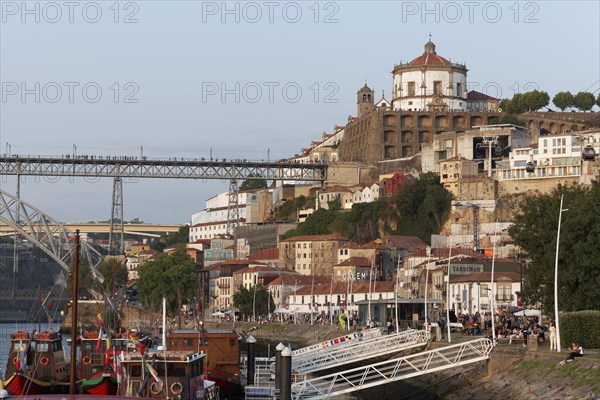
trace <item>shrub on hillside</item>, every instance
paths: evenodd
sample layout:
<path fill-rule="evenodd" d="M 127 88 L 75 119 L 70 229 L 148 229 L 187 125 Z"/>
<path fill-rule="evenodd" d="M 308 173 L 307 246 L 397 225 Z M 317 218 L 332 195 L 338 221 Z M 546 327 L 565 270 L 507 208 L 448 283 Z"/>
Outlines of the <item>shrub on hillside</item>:
<path fill-rule="evenodd" d="M 570 347 L 571 343 L 578 342 L 584 349 L 589 348 L 600 348 L 600 310 L 588 310 L 581 311 L 561 313 L 559 322 L 561 345 L 562 348 Z"/>

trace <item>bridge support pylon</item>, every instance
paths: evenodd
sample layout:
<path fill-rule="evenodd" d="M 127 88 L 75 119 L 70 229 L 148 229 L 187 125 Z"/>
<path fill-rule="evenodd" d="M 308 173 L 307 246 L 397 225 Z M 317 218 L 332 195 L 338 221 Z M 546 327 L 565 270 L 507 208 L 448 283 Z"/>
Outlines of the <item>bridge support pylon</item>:
<path fill-rule="evenodd" d="M 113 181 L 112 202 L 109 237 L 109 255 L 121 255 L 123 252 L 124 234 L 123 219 L 123 194 L 122 181 L 120 177 L 115 177 Z"/>

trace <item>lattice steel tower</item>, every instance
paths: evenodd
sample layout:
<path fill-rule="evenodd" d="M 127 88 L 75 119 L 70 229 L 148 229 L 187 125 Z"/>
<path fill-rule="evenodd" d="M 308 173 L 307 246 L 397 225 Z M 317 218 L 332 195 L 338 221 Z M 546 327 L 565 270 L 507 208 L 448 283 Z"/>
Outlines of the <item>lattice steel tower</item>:
<path fill-rule="evenodd" d="M 124 234 L 123 221 L 123 200 L 122 181 L 120 177 L 115 177 L 113 181 L 112 203 L 109 238 L 109 255 L 121 255 L 123 251 Z"/>

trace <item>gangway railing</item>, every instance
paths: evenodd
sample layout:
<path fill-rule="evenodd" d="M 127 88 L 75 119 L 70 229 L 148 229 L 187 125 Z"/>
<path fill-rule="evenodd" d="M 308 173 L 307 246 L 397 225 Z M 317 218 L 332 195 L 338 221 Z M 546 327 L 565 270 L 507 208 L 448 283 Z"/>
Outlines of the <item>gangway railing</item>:
<path fill-rule="evenodd" d="M 327 398 L 352 392 L 438 371 L 454 368 L 488 359 L 493 348 L 492 340 L 485 338 L 474 340 L 380 362 L 366 366 L 351 369 L 344 371 L 299 382 L 292 383 L 292 399 L 298 400 Z"/>
<path fill-rule="evenodd" d="M 292 355 L 292 370 L 297 373 L 310 373 L 321 370 L 347 365 L 351 363 L 388 355 L 393 355 L 401 351 L 423 346 L 427 343 L 429 336 L 428 332 L 421 330 L 408 330 L 397 333 L 353 342 L 347 345 L 323 349 L 321 351 L 295 357 Z"/>
<path fill-rule="evenodd" d="M 359 341 L 373 338 L 381 336 L 381 329 L 369 329 L 358 332 L 352 332 L 345 335 L 341 336 L 312 345 L 308 346 L 292 351 L 292 355 L 293 359 L 300 356 L 304 356 L 320 352 L 324 349 L 329 349 L 358 343 Z"/>

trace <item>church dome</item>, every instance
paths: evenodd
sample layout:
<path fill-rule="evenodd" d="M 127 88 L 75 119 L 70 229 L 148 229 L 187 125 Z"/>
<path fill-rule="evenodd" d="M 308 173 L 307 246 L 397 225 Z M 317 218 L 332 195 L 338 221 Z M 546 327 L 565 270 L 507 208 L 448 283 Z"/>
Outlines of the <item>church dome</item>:
<path fill-rule="evenodd" d="M 424 51 L 422 55 L 412 60 L 409 64 L 409 66 L 433 66 L 450 67 L 451 63 L 445 58 L 437 55 L 436 51 L 436 47 L 434 43 L 430 40 L 424 45 Z"/>

